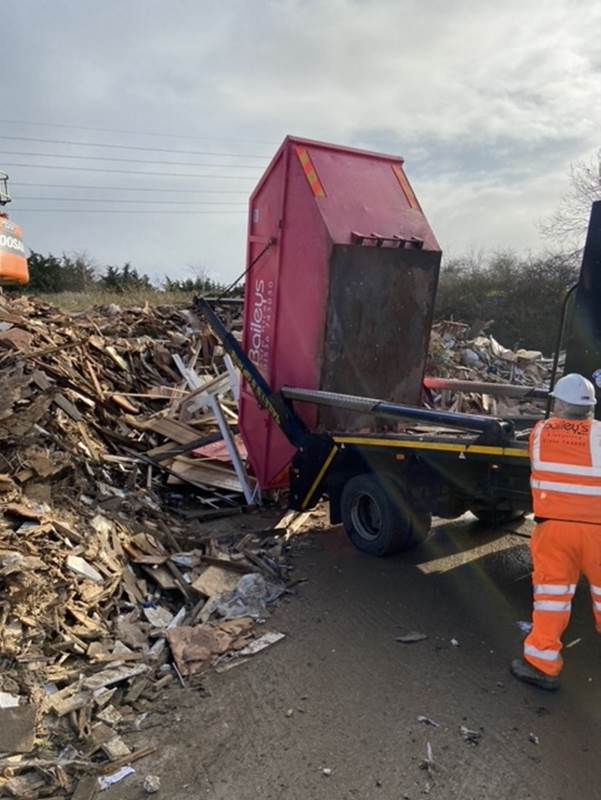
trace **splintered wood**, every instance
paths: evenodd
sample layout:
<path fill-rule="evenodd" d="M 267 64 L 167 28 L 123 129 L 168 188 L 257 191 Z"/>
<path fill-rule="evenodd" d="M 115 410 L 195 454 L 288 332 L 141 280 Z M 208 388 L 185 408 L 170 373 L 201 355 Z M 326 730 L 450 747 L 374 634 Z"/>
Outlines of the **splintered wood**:
<path fill-rule="evenodd" d="M 157 504 L 167 478 L 172 489 L 194 490 L 196 502 L 209 510 L 244 503 L 244 490 L 230 461 L 216 463 L 203 453 L 203 446 L 223 438 L 209 399 L 216 395 L 231 424 L 237 421 L 237 411 L 220 348 L 206 325 L 188 310 L 160 306 L 121 310 L 113 306 L 71 316 L 26 297 L 11 300 L 0 299 L 0 327 L 14 336 L 4 339 L 0 354 L 0 439 L 3 455 L 0 466 L 33 500 L 48 501 L 61 494 L 84 493 L 102 509 L 116 511 L 131 501 L 136 490 L 145 490 Z M 230 307 L 219 310 L 233 329 L 241 325 L 239 314 Z M 192 392 L 177 365 L 185 365 L 186 376 L 193 376 L 196 387 Z"/>
<path fill-rule="evenodd" d="M 198 635 L 211 645 L 189 655 L 195 669 L 249 645 L 256 636 L 253 619 L 229 621 L 215 615 L 220 602 L 231 598 L 225 614 L 249 601 L 237 596 L 239 581 L 250 577 L 270 601 L 281 594 L 287 567 L 275 537 L 245 535 L 239 549 L 239 517 L 228 517 L 246 508 L 245 496 L 214 416 L 215 391 L 228 421 L 237 417 L 220 349 L 206 327 L 188 311 L 165 307 L 122 310 L 111 307 L 72 316 L 25 297 L 9 301 L 0 297 L 0 332 L 4 333 L 0 355 L 0 754 L 0 797 L 94 796 L 98 773 L 110 773 L 151 751 L 146 747 L 132 753 L 124 733 L 140 726 L 153 702 L 178 676 L 169 642 L 174 642 L 182 668 L 188 657 L 177 631 L 184 625 L 192 644 Z M 200 386 L 192 392 L 176 364 L 180 363 Z M 217 537 L 210 528 L 219 516 L 227 517 Z M 240 324 L 226 309 L 230 326 Z"/>
<path fill-rule="evenodd" d="M 53 770 L 45 770 L 46 783 L 33 785 L 27 761 L 18 761 L 19 780 L 3 775 L 0 756 L 0 796 L 28 789 L 27 797 L 69 796 L 83 770 L 103 770 L 108 761 L 127 763 L 128 744 L 120 735 L 148 713 L 149 703 L 161 694 L 173 677 L 188 676 L 228 654 L 234 656 L 254 642 L 257 597 L 262 604 L 282 594 L 287 569 L 277 531 L 270 537 L 247 534 L 241 539 L 233 527 L 228 543 L 200 535 L 195 547 L 172 549 L 180 537 L 186 541 L 198 527 L 198 522 L 182 523 L 162 514 L 168 537 L 149 513 L 144 519 L 120 515 L 111 519 L 75 503 L 59 510 L 24 498 L 3 503 L 0 524 L 0 655 L 0 752 L 27 753 L 43 742 L 44 756 L 63 771 L 64 785 L 55 784 Z M 251 594 L 245 595 L 239 587 L 243 579 L 252 581 Z M 65 746 L 73 751 L 73 763 L 64 760 Z M 219 611 L 219 602 L 230 602 L 226 611 Z"/>

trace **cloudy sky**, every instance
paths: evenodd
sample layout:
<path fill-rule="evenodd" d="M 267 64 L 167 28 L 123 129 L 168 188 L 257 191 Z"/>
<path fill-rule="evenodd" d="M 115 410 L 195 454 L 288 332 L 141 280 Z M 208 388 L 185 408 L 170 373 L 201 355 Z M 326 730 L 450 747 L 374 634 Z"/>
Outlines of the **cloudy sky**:
<path fill-rule="evenodd" d="M 3 18 L 10 23 L 2 41 L 3 75 L 1 87 L 0 166 L 10 174 L 14 199 L 10 213 L 24 227 L 27 245 L 41 252 L 85 251 L 100 264 L 130 262 L 157 278 L 166 274 L 185 277 L 201 266 L 222 280 L 238 275 L 244 262 L 245 199 L 286 133 L 400 154 L 432 226 L 447 254 L 486 249 L 535 250 L 543 246 L 535 222 L 555 208 L 566 185 L 570 162 L 591 158 L 601 143 L 601 6 L 597 0 L 514 0 L 494 4 L 475 0 L 182 0 L 52 0 L 3 0 Z"/>

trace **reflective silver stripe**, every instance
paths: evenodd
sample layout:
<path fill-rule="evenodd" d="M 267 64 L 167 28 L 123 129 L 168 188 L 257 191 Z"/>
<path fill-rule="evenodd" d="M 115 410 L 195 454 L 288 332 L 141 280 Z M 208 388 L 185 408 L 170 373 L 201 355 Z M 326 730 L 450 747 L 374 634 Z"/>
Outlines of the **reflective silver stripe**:
<path fill-rule="evenodd" d="M 537 611 L 562 612 L 569 612 L 571 609 L 571 601 L 561 601 L 545 600 L 543 601 L 534 601 L 534 610 Z"/>
<path fill-rule="evenodd" d="M 546 661 L 554 661 L 559 659 L 560 655 L 559 651 L 545 650 L 540 650 L 536 648 L 531 645 L 525 644 L 524 647 L 524 654 Z"/>
<path fill-rule="evenodd" d="M 544 491 L 551 491 L 559 493 L 580 495 L 589 496 L 601 496 L 601 486 L 592 486 L 576 484 L 563 483 L 551 481 L 542 481 L 531 478 L 531 488 Z"/>
<path fill-rule="evenodd" d="M 601 595 L 601 587 L 596 586 L 591 584 L 590 589 L 590 590 L 593 595 Z"/>
<path fill-rule="evenodd" d="M 553 584 L 534 584 L 534 593 L 554 596 L 561 595 L 572 595 L 575 593 L 576 585 L 574 584 L 567 585 Z M 595 587 L 599 589 L 596 593 L 601 594 L 601 588 Z M 594 589 L 591 586 L 591 591 Z"/>
<path fill-rule="evenodd" d="M 601 602 L 597 601 L 596 600 L 593 604 L 595 612 L 596 611 L 601 612 Z"/>
<path fill-rule="evenodd" d="M 540 442 L 542 431 L 544 424 L 543 422 L 539 422 L 535 427 L 533 433 L 532 458 L 532 463 L 533 469 L 535 464 L 540 463 Z"/>
<path fill-rule="evenodd" d="M 598 420 L 593 420 L 591 426 L 589 438 L 589 445 L 591 461 L 593 467 L 597 467 L 601 466 L 601 424 Z"/>

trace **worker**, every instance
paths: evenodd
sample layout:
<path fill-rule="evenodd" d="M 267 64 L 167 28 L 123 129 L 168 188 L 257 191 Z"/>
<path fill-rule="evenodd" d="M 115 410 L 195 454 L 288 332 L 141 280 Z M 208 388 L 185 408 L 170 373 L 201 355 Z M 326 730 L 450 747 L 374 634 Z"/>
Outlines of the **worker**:
<path fill-rule="evenodd" d="M 589 380 L 578 374 L 568 374 L 559 380 L 551 394 L 554 399 L 553 416 L 535 425 L 530 438 L 531 486 L 536 527 L 531 538 L 534 604 L 531 631 L 524 641 L 523 658 L 514 660 L 511 665 L 512 674 L 519 680 L 547 690 L 559 689 L 559 675 L 563 666 L 561 638 L 569 622 L 572 598 L 582 573 L 589 580 L 596 631 L 601 634 L 601 423 L 593 419 L 596 402 L 595 388 Z"/>

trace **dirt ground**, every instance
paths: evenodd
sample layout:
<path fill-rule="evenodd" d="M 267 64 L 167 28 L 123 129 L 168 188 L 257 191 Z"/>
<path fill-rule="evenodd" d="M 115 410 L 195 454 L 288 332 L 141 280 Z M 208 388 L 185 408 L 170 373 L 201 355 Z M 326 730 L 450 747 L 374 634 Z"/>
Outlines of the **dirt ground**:
<path fill-rule="evenodd" d="M 355 551 L 340 528 L 297 538 L 293 553 L 296 578 L 307 577 L 291 598 L 281 603 L 265 627 L 287 633 L 287 638 L 238 667 L 220 674 L 211 671 L 186 690 L 174 686 L 144 723 L 146 729 L 128 738 L 133 744 L 158 744 L 156 754 L 136 764 L 136 774 L 103 793 L 104 798 L 142 799 L 142 781 L 147 774 L 160 775 L 163 800 L 276 800 L 357 800 L 367 798 L 404 800 L 428 796 L 442 800 L 525 800 L 567 800 L 599 797 L 598 774 L 601 710 L 600 642 L 594 634 L 588 592 L 580 586 L 566 643 L 581 639 L 567 650 L 562 690 L 554 696 L 516 683 L 508 673 L 509 660 L 519 653 L 521 637 L 516 621 L 528 619 L 530 611 L 529 563 L 526 538 L 505 531 L 488 533 L 471 520 L 440 524 L 431 540 L 408 556 L 379 560 Z M 428 639 L 409 645 L 395 639 L 411 630 L 427 634 Z M 482 734 L 477 745 L 464 740 L 461 725 Z M 418 721 L 420 714 L 433 720 L 439 727 Z M 430 743 L 433 765 L 424 769 Z"/>

